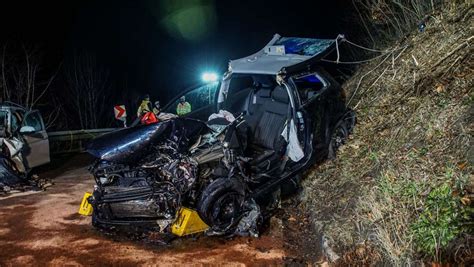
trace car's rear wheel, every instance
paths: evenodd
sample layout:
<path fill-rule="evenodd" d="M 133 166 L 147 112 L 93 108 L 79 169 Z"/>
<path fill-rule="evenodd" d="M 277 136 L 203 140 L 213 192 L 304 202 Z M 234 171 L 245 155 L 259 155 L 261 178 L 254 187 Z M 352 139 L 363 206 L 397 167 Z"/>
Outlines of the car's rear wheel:
<path fill-rule="evenodd" d="M 328 158 L 333 160 L 336 156 L 336 154 L 339 149 L 346 141 L 349 134 L 345 123 L 343 119 L 337 123 L 333 133 L 329 144 L 328 153 Z"/>
<path fill-rule="evenodd" d="M 26 184 L 25 176 L 20 173 L 15 164 L 11 159 L 3 157 L 0 157 L 0 184 L 6 185 L 9 186 L 13 186 L 22 184 Z"/>
<path fill-rule="evenodd" d="M 198 206 L 198 212 L 202 220 L 207 224 L 217 230 L 226 231 L 236 224 L 242 213 L 242 205 L 244 201 L 244 189 L 242 184 L 235 178 L 219 178 L 211 183 L 202 193 Z"/>
<path fill-rule="evenodd" d="M 346 127 L 348 134 L 352 134 L 354 128 L 357 121 L 356 114 L 354 110 L 348 108 L 343 120 L 346 126 Z"/>
<path fill-rule="evenodd" d="M 17 167 L 13 160 L 12 160 L 8 158 L 4 158 L 0 159 L 4 162 L 1 163 L 8 168 L 12 173 L 16 175 L 20 175 L 20 172 Z"/>

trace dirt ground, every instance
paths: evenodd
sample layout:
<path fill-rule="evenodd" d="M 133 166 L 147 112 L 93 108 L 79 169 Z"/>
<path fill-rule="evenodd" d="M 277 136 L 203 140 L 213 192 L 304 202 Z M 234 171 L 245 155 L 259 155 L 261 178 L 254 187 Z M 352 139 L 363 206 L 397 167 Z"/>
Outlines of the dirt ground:
<path fill-rule="evenodd" d="M 316 248 L 307 245 L 311 240 L 308 236 L 302 238 L 294 233 L 306 233 L 298 230 L 311 228 L 304 225 L 308 221 L 282 211 L 277 219 L 272 219 L 270 226 L 259 238 L 247 238 L 241 237 L 230 239 L 211 237 L 183 238 L 174 240 L 171 244 L 163 245 L 108 235 L 94 229 L 91 225 L 91 217 L 80 216 L 77 212 L 83 193 L 92 190 L 94 183 L 86 168 L 87 160 L 82 156 L 65 160 L 40 172 L 41 177 L 47 176 L 53 179 L 54 185 L 43 192 L 26 192 L 0 196 L 0 266 L 46 266 L 69 265 L 73 266 L 90 265 L 118 265 L 123 266 L 134 265 L 176 265 L 191 264 L 195 265 L 224 264 L 233 266 L 252 265 L 282 265 L 294 263 L 306 264 L 317 260 Z"/>

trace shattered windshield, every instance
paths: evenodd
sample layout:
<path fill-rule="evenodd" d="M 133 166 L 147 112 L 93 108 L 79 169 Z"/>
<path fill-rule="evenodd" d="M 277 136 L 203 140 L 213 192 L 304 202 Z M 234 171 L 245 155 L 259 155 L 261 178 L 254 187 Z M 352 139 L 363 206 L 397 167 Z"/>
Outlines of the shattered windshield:
<path fill-rule="evenodd" d="M 179 105 L 183 102 L 189 103 L 189 112 L 195 111 L 210 105 L 214 105 L 215 102 L 216 92 L 219 86 L 219 83 L 211 83 L 196 88 L 190 91 L 183 95 L 165 108 L 164 112 L 169 113 L 178 114 Z"/>
<path fill-rule="evenodd" d="M 320 39 L 304 38 L 286 37 L 282 37 L 273 45 L 283 45 L 285 48 L 285 54 L 294 54 L 308 56 L 314 56 L 323 52 L 331 46 L 334 42 L 334 40 Z"/>

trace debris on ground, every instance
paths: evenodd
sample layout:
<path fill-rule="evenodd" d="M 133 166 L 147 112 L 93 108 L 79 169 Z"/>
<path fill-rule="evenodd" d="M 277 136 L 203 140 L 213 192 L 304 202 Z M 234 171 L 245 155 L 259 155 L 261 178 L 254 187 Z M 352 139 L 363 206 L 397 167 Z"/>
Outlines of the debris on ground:
<path fill-rule="evenodd" d="M 244 236 L 259 237 L 259 232 L 258 227 L 261 222 L 262 217 L 259 205 L 256 203 L 254 199 L 250 199 L 244 203 L 244 207 L 247 211 L 243 213 L 242 217 L 238 224 L 235 232 L 237 235 Z"/>

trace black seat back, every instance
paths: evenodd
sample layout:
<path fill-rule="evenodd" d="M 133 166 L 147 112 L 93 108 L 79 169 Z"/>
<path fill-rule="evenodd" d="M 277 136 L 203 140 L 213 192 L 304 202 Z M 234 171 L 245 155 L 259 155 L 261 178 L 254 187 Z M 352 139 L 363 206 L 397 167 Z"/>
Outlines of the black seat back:
<path fill-rule="evenodd" d="M 252 137 L 251 142 L 252 144 L 263 148 L 278 151 L 281 145 L 281 134 L 286 124 L 289 108 L 289 98 L 285 88 L 278 86 L 271 92 L 271 98 L 259 98 L 263 102 L 254 108 L 256 109 L 248 116 L 247 120 L 252 132 Z"/>

